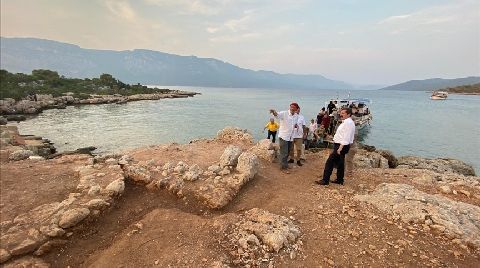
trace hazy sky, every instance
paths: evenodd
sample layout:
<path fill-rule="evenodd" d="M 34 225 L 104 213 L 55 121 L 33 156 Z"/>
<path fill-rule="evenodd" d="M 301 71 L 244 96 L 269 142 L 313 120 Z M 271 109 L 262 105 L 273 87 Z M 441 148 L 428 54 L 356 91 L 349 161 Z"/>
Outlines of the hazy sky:
<path fill-rule="evenodd" d="M 358 84 L 392 84 L 414 79 L 439 78 L 454 78 L 480 74 L 480 0 L 474 0 L 391 0 L 191 0 L 118 0 L 1 0 L 1 35 L 5 37 L 36 37 L 76 44 L 84 48 L 119 50 L 142 48 L 177 54 L 216 58 L 244 68 L 270 70 L 283 73 L 320 74 L 330 78 Z"/>

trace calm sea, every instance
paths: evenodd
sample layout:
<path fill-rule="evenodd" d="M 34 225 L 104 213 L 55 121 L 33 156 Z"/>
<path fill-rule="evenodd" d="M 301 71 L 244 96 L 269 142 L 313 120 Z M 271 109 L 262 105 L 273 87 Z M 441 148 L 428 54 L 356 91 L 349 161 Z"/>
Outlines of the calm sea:
<path fill-rule="evenodd" d="M 120 151 L 141 146 L 172 142 L 185 143 L 193 139 L 204 137 L 213 137 L 218 131 L 226 126 L 237 126 L 250 131 L 257 140 L 267 135 L 261 132 L 269 117 L 268 109 L 286 110 L 290 102 L 294 101 L 299 103 L 302 112 L 308 120 L 314 117 L 330 98 L 347 96 L 348 92 L 342 91 L 224 88 L 197 88 L 181 87 L 181 89 L 203 93 L 192 98 L 132 102 L 124 104 L 110 104 L 69 107 L 65 110 L 47 110 L 33 119 L 18 124 L 22 134 L 34 134 L 50 139 L 60 151 L 95 145 L 99 152 L 107 152 Z M 373 123 L 364 137 L 364 142 L 379 148 L 391 150 L 396 156 L 413 155 L 428 157 L 447 157 L 459 159 L 473 165 L 480 172 L 480 121 L 476 119 L 480 105 L 480 96 L 450 95 L 446 101 L 433 101 L 429 99 L 429 93 L 421 92 L 365 90 L 367 91 L 351 91 L 351 97 L 370 98 L 372 102 Z"/>

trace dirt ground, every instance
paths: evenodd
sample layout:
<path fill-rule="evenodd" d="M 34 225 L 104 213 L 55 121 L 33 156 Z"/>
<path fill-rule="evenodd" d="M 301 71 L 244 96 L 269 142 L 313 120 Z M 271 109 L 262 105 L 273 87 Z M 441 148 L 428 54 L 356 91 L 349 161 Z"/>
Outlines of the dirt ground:
<path fill-rule="evenodd" d="M 7 165 L 3 161 L 0 170 L 1 184 L 0 209 L 1 221 L 13 220 L 16 215 L 26 212 L 42 204 L 53 202 L 60 202 L 71 192 L 73 192 L 78 183 L 78 179 L 74 170 L 74 165 L 67 165 L 53 161 L 49 161 L 47 165 L 45 162 L 23 161 L 18 162 L 12 162 Z"/>
<path fill-rule="evenodd" d="M 213 223 L 221 216 L 228 213 L 241 213 L 252 208 L 261 208 L 272 213 L 289 217 L 300 227 L 302 246 L 297 254 L 287 254 L 281 250 L 276 254 L 272 253 L 273 262 L 265 261 L 265 267 L 479 267 L 480 253 L 471 248 L 456 244 L 451 240 L 424 230 L 418 226 L 397 221 L 390 216 L 366 204 L 353 199 L 354 195 L 367 193 L 383 182 L 414 184 L 417 189 L 433 194 L 440 194 L 435 188 L 411 182 L 416 171 L 404 171 L 376 169 L 363 169 L 355 171 L 353 178 L 347 178 L 344 186 L 337 185 L 321 186 L 314 184 L 322 172 L 328 152 L 308 153 L 304 167 L 292 166 L 290 174 L 281 173 L 278 164 L 262 161 L 260 171 L 239 193 L 230 204 L 220 210 L 210 210 L 188 199 L 180 199 L 165 190 L 149 191 L 142 185 L 127 183 L 124 194 L 116 201 L 111 209 L 104 211 L 103 216 L 75 227 L 66 244 L 41 257 L 53 267 L 211 267 L 221 263 L 229 264 L 229 253 L 225 246 L 225 240 L 216 230 Z M 45 202 L 60 200 L 73 190 L 77 182 L 73 170 L 75 163 L 64 164 L 60 167 L 42 162 L 21 161 L 11 164 L 2 163 L 1 176 L 1 212 L 3 221 Z M 205 168 L 217 161 L 228 143 L 202 141 L 188 145 L 162 145 L 139 149 L 128 153 L 136 160 L 183 161 L 189 164 L 196 163 Z M 449 198 L 479 206 L 479 200 L 451 194 Z M 478 189 L 469 189 L 479 195 Z"/>

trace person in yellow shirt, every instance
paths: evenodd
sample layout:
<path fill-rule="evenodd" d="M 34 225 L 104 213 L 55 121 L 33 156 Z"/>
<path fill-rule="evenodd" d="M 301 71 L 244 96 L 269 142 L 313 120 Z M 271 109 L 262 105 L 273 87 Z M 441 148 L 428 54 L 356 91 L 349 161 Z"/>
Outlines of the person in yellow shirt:
<path fill-rule="evenodd" d="M 267 139 L 271 139 L 269 138 L 272 137 L 272 143 L 275 143 L 277 131 L 279 128 L 279 124 L 273 120 L 275 119 L 273 118 L 270 119 L 270 120 L 264 128 L 263 132 L 266 130 L 264 129 L 268 129 L 268 132 Z"/>

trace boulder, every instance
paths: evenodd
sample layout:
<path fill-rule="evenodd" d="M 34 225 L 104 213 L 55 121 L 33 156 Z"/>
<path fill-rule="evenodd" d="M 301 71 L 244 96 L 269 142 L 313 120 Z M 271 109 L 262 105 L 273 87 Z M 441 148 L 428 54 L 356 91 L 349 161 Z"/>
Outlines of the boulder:
<path fill-rule="evenodd" d="M 270 162 L 274 162 L 277 157 L 277 152 L 279 151 L 279 147 L 275 144 L 274 144 L 268 139 L 264 139 L 259 141 L 256 145 L 249 149 L 248 151 L 256 155 L 261 158 Z"/>
<path fill-rule="evenodd" d="M 60 218 L 59 222 L 59 226 L 63 228 L 69 228 L 74 226 L 83 220 L 90 214 L 90 210 L 86 208 L 74 208 L 76 209 L 71 209 L 64 212 Z"/>
<path fill-rule="evenodd" d="M 217 140 L 223 141 L 226 142 L 236 142 L 240 141 L 244 142 L 248 144 L 253 144 L 253 136 L 245 130 L 242 129 L 237 127 L 227 127 L 217 132 Z"/>
<path fill-rule="evenodd" d="M 370 152 L 365 150 L 359 149 L 355 155 L 354 158 L 354 163 L 355 167 L 362 168 L 389 168 L 388 160 L 385 158 L 380 154 L 376 152 Z"/>
<path fill-rule="evenodd" d="M 249 179 L 253 178 L 258 172 L 259 168 L 259 160 L 257 156 L 256 155 L 249 152 L 244 152 L 239 156 L 238 160 L 238 164 L 236 168 L 236 170 L 242 174 L 243 174 Z"/>
<path fill-rule="evenodd" d="M 230 166 L 236 166 L 238 161 L 238 159 L 242 151 L 239 147 L 231 145 L 230 145 L 225 148 L 225 149 L 223 154 L 221 155 L 220 160 L 220 165 L 221 167 Z"/>
<path fill-rule="evenodd" d="M 117 179 L 109 184 L 105 189 L 110 195 L 118 195 L 122 194 L 125 188 L 124 180 L 122 179 Z"/>
<path fill-rule="evenodd" d="M 391 151 L 385 150 L 377 150 L 377 151 L 380 155 L 386 159 L 387 159 L 389 168 L 396 168 L 398 165 L 398 161 L 396 157 L 395 157 Z"/>

